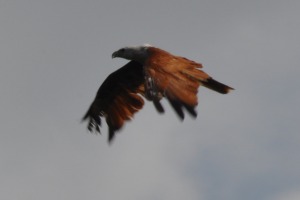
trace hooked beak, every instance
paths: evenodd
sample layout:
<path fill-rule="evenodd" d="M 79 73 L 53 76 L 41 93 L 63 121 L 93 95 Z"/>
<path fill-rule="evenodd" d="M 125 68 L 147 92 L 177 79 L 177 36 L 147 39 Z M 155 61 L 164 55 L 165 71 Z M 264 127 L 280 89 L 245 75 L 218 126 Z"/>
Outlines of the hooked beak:
<path fill-rule="evenodd" d="M 112 59 L 116 57 L 117 57 L 118 51 L 114 52 L 112 55 Z"/>

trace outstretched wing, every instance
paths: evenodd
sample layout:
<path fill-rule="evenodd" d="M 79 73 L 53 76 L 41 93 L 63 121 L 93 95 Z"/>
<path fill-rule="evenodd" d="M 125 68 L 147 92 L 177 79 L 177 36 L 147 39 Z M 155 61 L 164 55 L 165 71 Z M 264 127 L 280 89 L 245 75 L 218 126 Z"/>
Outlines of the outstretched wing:
<path fill-rule="evenodd" d="M 180 118 L 183 119 L 184 115 L 183 108 L 185 108 L 192 116 L 196 117 L 197 113 L 196 114 L 195 108 L 198 102 L 197 99 L 197 94 L 198 88 L 202 82 L 207 80 L 211 77 L 199 68 L 203 66 L 200 64 L 182 57 L 175 56 L 163 50 L 153 47 L 149 47 L 149 56 L 145 65 L 145 71 L 146 75 L 152 78 L 156 89 L 167 98 L 171 105 L 174 109 Z"/>
<path fill-rule="evenodd" d="M 144 79 L 143 66 L 137 62 L 133 61 L 129 61 L 126 65 L 109 75 L 103 83 L 99 89 L 96 96 L 89 109 L 83 118 L 83 120 L 89 120 L 88 124 L 88 128 L 91 132 L 95 131 L 100 133 L 101 117 L 105 117 L 109 128 L 109 141 L 112 141 L 116 131 L 120 129 L 123 125 L 126 120 L 130 120 L 136 112 L 142 108 L 144 104 L 144 99 L 138 94 L 144 95 Z"/>

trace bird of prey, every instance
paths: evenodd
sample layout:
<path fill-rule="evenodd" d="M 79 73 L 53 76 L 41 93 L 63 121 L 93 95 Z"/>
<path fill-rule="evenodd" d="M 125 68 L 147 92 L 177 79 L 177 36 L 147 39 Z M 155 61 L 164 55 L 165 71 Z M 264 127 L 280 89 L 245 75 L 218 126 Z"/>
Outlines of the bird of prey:
<path fill-rule="evenodd" d="M 128 63 L 108 76 L 100 87 L 95 98 L 87 112 L 83 117 L 83 121 L 88 119 L 88 130 L 92 132 L 100 133 L 101 118 L 105 118 L 109 130 L 108 137 L 108 141 L 111 142 L 115 135 L 115 132 L 120 130 L 126 121 L 131 119 L 135 113 L 143 107 L 144 103 L 144 99 L 152 101 L 156 109 L 159 113 L 163 113 L 164 109 L 160 102 L 161 99 L 166 98 L 177 114 L 183 121 L 184 117 L 184 110 L 196 118 L 197 114 L 195 108 L 197 105 L 197 92 L 200 85 L 220 93 L 225 94 L 234 89 L 226 85 L 215 80 L 209 75 L 201 70 L 202 64 L 195 62 L 184 57 L 174 55 L 168 52 L 150 45 L 141 45 L 143 46 L 125 47 L 120 49 L 112 54 L 112 58 L 118 57 L 130 60 Z"/>

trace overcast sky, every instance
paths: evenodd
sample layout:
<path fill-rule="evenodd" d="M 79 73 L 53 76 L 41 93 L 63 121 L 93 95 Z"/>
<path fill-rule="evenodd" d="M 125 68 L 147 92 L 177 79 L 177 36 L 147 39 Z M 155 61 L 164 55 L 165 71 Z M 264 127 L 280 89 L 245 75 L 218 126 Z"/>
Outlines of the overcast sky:
<path fill-rule="evenodd" d="M 220 200 L 296 200 L 300 199 L 300 88 L 300 12 L 300 0 L 254 0 L 250 1 L 226 0 L 163 1 L 67 0 L 0 0 L 0 175 L 0 198 L 7 200 L 30 200 L 34 199 L 53 200 L 97 200 L 101 199 L 114 200 Z M 148 43 L 166 50 L 202 63 L 205 71 L 218 80 L 237 89 L 228 95 L 221 95 L 205 88 L 199 90 L 198 118 L 194 120 L 187 115 L 182 123 L 166 101 L 162 101 L 167 112 L 160 116 L 149 102 L 116 137 L 112 145 L 107 145 L 107 128 L 105 123 L 101 135 L 88 134 L 85 123 L 79 123 L 93 99 L 99 86 L 110 73 L 124 65 L 127 61 L 120 59 L 111 59 L 112 52 L 126 45 L 138 45 Z"/>

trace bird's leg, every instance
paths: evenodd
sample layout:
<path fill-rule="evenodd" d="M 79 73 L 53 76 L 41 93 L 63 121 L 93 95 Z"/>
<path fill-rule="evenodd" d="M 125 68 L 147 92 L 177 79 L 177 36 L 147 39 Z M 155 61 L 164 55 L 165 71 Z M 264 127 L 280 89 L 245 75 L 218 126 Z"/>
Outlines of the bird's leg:
<path fill-rule="evenodd" d="M 156 109 L 159 113 L 164 113 L 164 109 L 160 102 L 161 98 L 162 98 L 162 94 L 158 92 L 158 91 L 153 79 L 149 76 L 145 76 L 145 96 L 148 100 L 153 102 Z"/>
<path fill-rule="evenodd" d="M 150 76 L 146 75 L 145 76 L 145 96 L 148 100 L 153 101 L 155 101 L 159 100 L 159 95 L 155 84 L 153 79 Z"/>

